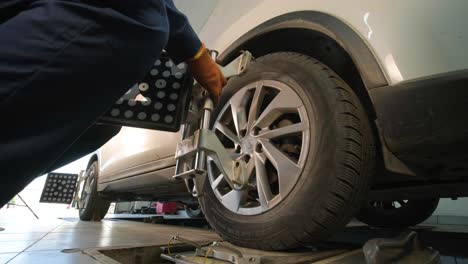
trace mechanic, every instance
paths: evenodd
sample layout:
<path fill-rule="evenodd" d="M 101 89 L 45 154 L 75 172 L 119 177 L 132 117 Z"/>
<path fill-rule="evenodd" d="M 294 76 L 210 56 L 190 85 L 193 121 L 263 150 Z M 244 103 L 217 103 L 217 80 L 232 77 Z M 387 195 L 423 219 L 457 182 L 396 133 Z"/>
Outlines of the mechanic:
<path fill-rule="evenodd" d="M 214 100 L 218 99 L 226 80 L 183 14 L 177 10 L 172 0 L 1 0 L 0 5 L 0 119 L 2 123 L 0 135 L 0 208 L 37 176 L 42 175 L 66 163 L 95 150 L 119 131 L 112 130 L 99 145 L 92 141 L 94 137 L 104 135 L 94 123 L 119 98 L 134 84 L 143 78 L 164 48 L 176 63 L 187 61 L 196 80 L 209 91 Z M 64 153 L 74 153 L 64 158 Z"/>

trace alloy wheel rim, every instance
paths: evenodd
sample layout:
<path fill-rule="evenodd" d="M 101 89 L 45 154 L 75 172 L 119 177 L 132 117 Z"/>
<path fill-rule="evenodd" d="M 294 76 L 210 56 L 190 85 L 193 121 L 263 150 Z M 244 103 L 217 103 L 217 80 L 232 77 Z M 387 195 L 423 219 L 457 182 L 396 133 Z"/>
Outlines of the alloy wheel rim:
<path fill-rule="evenodd" d="M 95 176 L 94 178 L 95 170 L 92 166 L 86 173 L 87 175 L 83 184 L 81 192 L 79 208 L 80 210 L 84 210 L 87 206 L 88 205 L 92 190 L 92 185 L 93 187 Z"/>
<path fill-rule="evenodd" d="M 216 165 L 215 157 L 208 153 L 208 176 L 211 187 L 219 201 L 232 212 L 243 215 L 255 215 L 269 211 L 286 198 L 298 181 L 302 172 L 310 146 L 311 135 L 308 115 L 300 96 L 289 86 L 281 82 L 272 80 L 264 80 L 247 85 L 234 94 L 222 109 L 213 126 L 213 130 L 236 162 L 233 169 L 236 175 L 237 167 L 243 166 L 234 180 L 226 177 Z"/>

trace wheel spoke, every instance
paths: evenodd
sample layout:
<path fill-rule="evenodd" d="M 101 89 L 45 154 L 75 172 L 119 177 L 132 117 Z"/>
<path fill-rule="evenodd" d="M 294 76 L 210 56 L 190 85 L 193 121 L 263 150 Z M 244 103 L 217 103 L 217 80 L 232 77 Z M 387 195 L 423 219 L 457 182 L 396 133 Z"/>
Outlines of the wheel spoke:
<path fill-rule="evenodd" d="M 264 162 L 259 156 L 260 155 L 255 155 L 254 159 L 255 161 L 256 180 L 257 184 L 257 188 L 259 199 L 261 206 L 264 210 L 268 208 L 268 204 L 273 197 L 268 179 L 266 170 Z"/>
<path fill-rule="evenodd" d="M 286 195 L 286 191 L 290 189 L 291 186 L 296 182 L 294 177 L 298 177 L 300 172 L 300 167 L 294 162 L 286 155 L 274 146 L 270 141 L 264 140 L 260 140 L 263 146 L 265 153 L 270 161 L 276 169 L 278 173 L 280 194 Z"/>
<path fill-rule="evenodd" d="M 264 82 L 260 81 L 256 83 L 255 93 L 254 91 L 254 93 L 251 104 L 248 117 L 248 129 L 252 129 L 257 117 L 258 117 L 261 104 L 262 104 L 265 89 L 263 89 L 263 83 Z"/>
<path fill-rule="evenodd" d="M 88 180 L 85 184 L 85 185 L 84 189 L 87 194 L 90 194 L 92 191 L 92 187 L 94 182 L 94 178 L 87 179 L 91 182 L 88 183 Z"/>
<path fill-rule="evenodd" d="M 215 179 L 211 185 L 211 186 L 213 189 L 217 189 L 219 185 L 222 181 L 224 178 L 223 174 L 220 175 Z"/>
<path fill-rule="evenodd" d="M 255 159 L 250 159 L 250 160 L 245 166 L 245 172 L 244 174 L 246 178 L 243 180 L 247 182 L 253 174 L 256 168 L 256 164 L 254 160 Z"/>
<path fill-rule="evenodd" d="M 236 130 L 237 135 L 240 137 L 242 136 L 241 131 L 246 129 L 247 123 L 246 111 L 245 106 L 245 97 L 247 90 L 235 95 L 232 99 L 231 97 L 230 103 L 233 120 Z"/>
<path fill-rule="evenodd" d="M 89 195 L 88 192 L 85 196 L 84 194 L 84 198 L 81 199 L 82 203 L 82 208 L 86 208 L 87 205 L 89 200 Z"/>
<path fill-rule="evenodd" d="M 215 129 L 216 129 L 219 131 L 228 138 L 228 139 L 237 144 L 239 144 L 239 137 L 226 126 L 223 124 L 219 122 L 218 121 L 215 125 Z"/>
<path fill-rule="evenodd" d="M 84 199 L 83 196 L 77 201 L 78 207 L 78 209 L 80 209 L 84 208 L 83 205 L 84 204 L 83 199 Z"/>
<path fill-rule="evenodd" d="M 298 123 L 282 127 L 272 130 L 266 132 L 259 135 L 259 137 L 263 138 L 272 139 L 277 138 L 282 136 L 298 134 L 306 130 L 307 128 L 305 124 L 301 122 L 299 123 Z"/>
<path fill-rule="evenodd" d="M 278 93 L 261 114 L 253 126 L 262 128 L 270 125 L 280 116 L 285 113 L 288 113 L 293 111 L 297 111 L 297 109 L 303 105 L 299 97 L 295 95 L 293 91 L 286 90 L 282 90 L 282 91 Z"/>
<path fill-rule="evenodd" d="M 246 195 L 246 192 L 244 191 L 231 190 L 231 191 L 221 197 L 221 199 L 224 205 L 229 209 L 236 212 L 237 211 L 239 210 L 241 202 L 245 199 Z"/>
<path fill-rule="evenodd" d="M 397 201 L 400 205 L 400 207 L 402 207 L 406 204 L 403 200 L 399 200 Z"/>

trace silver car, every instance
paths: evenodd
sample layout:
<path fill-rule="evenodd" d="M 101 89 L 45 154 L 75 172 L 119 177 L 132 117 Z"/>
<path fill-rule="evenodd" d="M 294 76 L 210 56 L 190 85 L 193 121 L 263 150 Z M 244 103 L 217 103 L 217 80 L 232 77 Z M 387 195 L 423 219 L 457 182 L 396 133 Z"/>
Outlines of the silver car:
<path fill-rule="evenodd" d="M 233 185 L 214 163 L 208 163 L 208 177 L 205 194 L 199 200 L 208 221 L 223 238 L 238 245 L 271 250 L 278 250 L 321 241 L 343 227 L 355 216 L 371 225 L 381 227 L 404 227 L 420 223 L 432 214 L 440 198 L 466 196 L 468 170 L 466 148 L 468 144 L 468 120 L 466 113 L 468 106 L 468 26 L 465 14 L 468 2 L 463 0 L 443 1 L 430 0 L 396 1 L 243 0 L 235 1 L 177 1 L 179 7 L 189 15 L 207 46 L 219 52 L 218 61 L 227 73 L 239 74 L 230 79 L 215 113 L 212 128 L 226 149 L 246 167 L 238 184 Z M 80 216 L 84 220 L 100 220 L 104 215 L 111 200 L 170 200 L 181 201 L 192 207 L 197 204 L 187 191 L 184 183 L 173 179 L 176 145 L 181 139 L 181 134 L 123 127 L 120 132 L 93 155 L 89 163 Z M 255 59 L 245 68 L 237 70 L 241 50 L 249 50 Z"/>

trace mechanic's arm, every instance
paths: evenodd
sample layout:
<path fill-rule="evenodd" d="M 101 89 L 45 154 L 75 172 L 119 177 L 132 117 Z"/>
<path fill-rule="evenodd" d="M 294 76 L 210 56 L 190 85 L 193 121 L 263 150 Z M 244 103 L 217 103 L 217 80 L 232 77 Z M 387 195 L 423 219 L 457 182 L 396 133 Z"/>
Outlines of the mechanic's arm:
<path fill-rule="evenodd" d="M 21 11 L 25 9 L 30 5 L 30 1 L 18 0 L 0 0 L 0 24 L 4 23 L 6 21 L 11 18 L 15 16 Z"/>
<path fill-rule="evenodd" d="M 208 91 L 216 104 L 218 101 L 223 87 L 226 83 L 226 80 L 218 66 L 209 54 L 204 44 L 200 40 L 189 23 L 187 17 L 180 12 L 175 6 L 172 0 L 166 0 L 166 8 L 170 26 L 168 42 L 166 46 L 166 50 L 170 55 L 173 60 L 177 63 L 184 61 L 188 63 L 191 69 L 192 74 L 199 84 L 208 90 Z"/>

